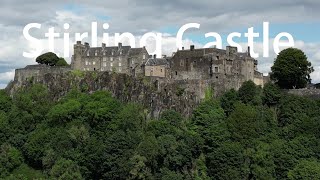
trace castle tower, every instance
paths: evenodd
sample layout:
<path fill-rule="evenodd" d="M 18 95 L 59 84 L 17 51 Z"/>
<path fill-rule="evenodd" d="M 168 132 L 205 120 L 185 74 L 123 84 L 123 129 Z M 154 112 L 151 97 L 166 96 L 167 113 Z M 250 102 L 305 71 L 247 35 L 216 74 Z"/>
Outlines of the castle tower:
<path fill-rule="evenodd" d="M 82 64 L 82 54 L 84 53 L 85 47 L 85 46 L 81 44 L 81 41 L 77 41 L 77 42 L 74 46 L 74 55 L 72 57 L 71 68 L 75 70 L 81 70 Z"/>

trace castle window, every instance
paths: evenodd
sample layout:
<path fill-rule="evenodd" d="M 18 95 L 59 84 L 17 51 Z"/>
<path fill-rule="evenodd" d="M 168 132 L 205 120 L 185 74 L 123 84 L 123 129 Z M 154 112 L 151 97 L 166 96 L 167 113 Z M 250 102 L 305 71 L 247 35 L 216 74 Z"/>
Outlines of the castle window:
<path fill-rule="evenodd" d="M 97 50 L 96 52 L 95 50 L 95 56 L 99 55 L 98 54 Z"/>
<path fill-rule="evenodd" d="M 132 60 L 132 64 L 134 64 L 134 60 Z"/>
<path fill-rule="evenodd" d="M 114 55 L 114 51 L 112 51 L 112 55 Z"/>
<path fill-rule="evenodd" d="M 88 61 L 85 61 L 85 65 L 88 65 Z"/>
<path fill-rule="evenodd" d="M 91 62 L 89 62 L 88 65 L 91 65 Z"/>
<path fill-rule="evenodd" d="M 103 52 L 104 57 L 106 54 L 106 52 Z"/>
<path fill-rule="evenodd" d="M 219 72 L 219 68 L 217 67 L 215 67 L 215 72 L 218 73 Z"/>
<path fill-rule="evenodd" d="M 122 70 L 121 66 L 120 68 L 119 66 L 119 72 L 123 71 Z"/>
<path fill-rule="evenodd" d="M 216 59 L 219 60 L 219 56 L 216 56 Z"/>
<path fill-rule="evenodd" d="M 161 72 L 163 72 L 163 69 L 161 69 Z"/>
<path fill-rule="evenodd" d="M 122 49 L 120 52 L 120 55 L 122 55 Z"/>
<path fill-rule="evenodd" d="M 97 62 L 93 61 L 93 65 L 97 64 L 95 63 Z"/>
<path fill-rule="evenodd" d="M 175 74 L 178 75 L 178 72 L 176 71 L 175 70 Z"/>
<path fill-rule="evenodd" d="M 120 60 L 118 61 L 121 61 L 121 57 L 117 58 Z"/>
<path fill-rule="evenodd" d="M 146 58 L 146 55 L 144 53 L 143 55 L 143 60 L 147 59 Z"/>
<path fill-rule="evenodd" d="M 89 56 L 89 50 L 87 53 L 87 56 Z"/>
<path fill-rule="evenodd" d="M 113 63 L 110 63 L 111 68 L 113 65 Z"/>
<path fill-rule="evenodd" d="M 105 57 L 103 57 L 103 61 L 106 61 L 108 59 Z"/>
<path fill-rule="evenodd" d="M 103 62 L 103 67 L 106 67 L 107 63 L 105 62 Z"/>
<path fill-rule="evenodd" d="M 183 60 L 180 60 L 180 66 L 183 66 Z"/>
<path fill-rule="evenodd" d="M 119 66 L 121 66 L 121 62 L 119 62 Z"/>
<path fill-rule="evenodd" d="M 110 61 L 113 61 L 113 57 L 110 57 Z"/>

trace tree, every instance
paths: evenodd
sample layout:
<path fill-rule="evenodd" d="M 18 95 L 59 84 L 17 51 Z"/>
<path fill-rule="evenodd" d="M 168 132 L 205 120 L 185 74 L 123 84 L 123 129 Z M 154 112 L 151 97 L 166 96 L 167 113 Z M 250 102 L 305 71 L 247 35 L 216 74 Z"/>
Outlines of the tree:
<path fill-rule="evenodd" d="M 169 122 L 172 125 L 176 127 L 181 127 L 181 126 L 183 119 L 181 115 L 177 112 L 173 110 L 166 110 L 168 111 L 164 111 L 161 115 L 160 120 Z"/>
<path fill-rule="evenodd" d="M 0 90 L 0 111 L 8 112 L 11 107 L 12 103 L 12 100 L 11 99 L 4 90 Z"/>
<path fill-rule="evenodd" d="M 20 152 L 20 151 L 8 144 L 4 144 L 0 146 L 0 178 L 5 177 L 5 176 L 10 174 L 10 172 L 21 164 L 23 160 L 22 156 Z"/>
<path fill-rule="evenodd" d="M 74 162 L 70 160 L 64 159 L 59 159 L 52 168 L 50 172 L 50 174 L 53 178 L 67 180 L 79 179 L 83 179 L 82 175 L 81 174 L 79 166 Z"/>
<path fill-rule="evenodd" d="M 51 66 L 55 66 L 59 60 L 59 58 L 56 54 L 51 52 L 46 52 L 48 53 L 45 53 L 41 55 L 36 58 L 36 62 L 40 64 L 43 64 Z"/>
<path fill-rule="evenodd" d="M 281 96 L 281 92 L 278 86 L 272 83 L 268 83 L 264 86 L 263 91 L 263 97 L 262 95 L 263 104 L 265 104 L 269 106 L 273 106 L 278 104 L 280 100 Z"/>
<path fill-rule="evenodd" d="M 69 65 L 65 60 L 64 58 L 60 57 L 58 61 L 56 62 L 56 66 L 68 66 Z"/>
<path fill-rule="evenodd" d="M 238 94 L 239 100 L 246 104 L 258 105 L 261 104 L 261 95 L 260 97 L 261 92 L 261 88 L 255 85 L 254 82 L 250 80 L 243 83 L 241 87 L 239 89 Z"/>
<path fill-rule="evenodd" d="M 320 162 L 319 162 L 315 160 L 301 160 L 296 166 L 294 169 L 289 171 L 288 173 L 288 177 L 290 180 L 307 179 L 320 179 Z"/>
<path fill-rule="evenodd" d="M 60 57 L 59 57 L 54 53 L 50 52 L 46 52 L 48 53 L 45 53 L 41 55 L 36 58 L 36 62 L 40 64 L 43 64 L 51 66 L 68 66 L 68 64 L 65 60 L 64 58 Z"/>
<path fill-rule="evenodd" d="M 233 89 L 230 90 L 223 94 L 223 95 L 220 100 L 221 107 L 223 108 L 227 116 L 230 115 L 231 111 L 232 113 L 234 109 L 234 104 L 238 101 L 238 97 L 237 92 Z"/>
<path fill-rule="evenodd" d="M 311 82 L 310 73 L 314 72 L 313 68 L 307 58 L 307 57 L 304 52 L 299 49 L 293 48 L 289 48 L 280 52 L 275 61 L 273 67 L 272 65 L 271 70 L 272 72 L 270 77 L 280 88 L 287 89 L 298 88 L 302 88 L 306 87 L 307 84 Z"/>

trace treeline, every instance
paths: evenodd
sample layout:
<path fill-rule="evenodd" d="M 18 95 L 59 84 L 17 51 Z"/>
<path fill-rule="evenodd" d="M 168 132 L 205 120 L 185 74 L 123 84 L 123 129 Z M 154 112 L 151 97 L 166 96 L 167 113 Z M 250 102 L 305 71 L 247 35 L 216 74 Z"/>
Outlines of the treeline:
<path fill-rule="evenodd" d="M 0 179 L 61 179 L 65 180 L 82 179 L 142 179 L 183 180 L 194 179 L 198 180 L 219 179 L 320 179 L 320 101 L 291 95 L 282 92 L 276 85 L 268 84 L 263 88 L 255 86 L 253 82 L 249 81 L 243 84 L 239 91 L 231 90 L 227 92 L 219 99 L 211 99 L 207 97 L 194 111 L 190 118 L 185 118 L 175 111 L 170 110 L 163 112 L 159 120 L 147 119 L 148 110 L 137 104 L 125 104 L 112 97 L 108 92 L 99 91 L 92 94 L 87 94 L 74 90 L 57 102 L 53 102 L 46 88 L 37 85 L 21 91 L 11 98 L 4 92 L 0 92 Z"/>

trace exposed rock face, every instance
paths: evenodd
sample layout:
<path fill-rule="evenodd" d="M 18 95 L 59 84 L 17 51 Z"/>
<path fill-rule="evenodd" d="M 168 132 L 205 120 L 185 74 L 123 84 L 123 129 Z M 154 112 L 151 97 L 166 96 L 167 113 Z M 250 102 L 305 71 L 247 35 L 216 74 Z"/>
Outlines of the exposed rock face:
<path fill-rule="evenodd" d="M 100 90 L 106 90 L 112 93 L 114 97 L 123 102 L 135 102 L 141 104 L 149 110 L 149 116 L 155 118 L 159 117 L 159 114 L 166 109 L 173 109 L 188 117 L 192 112 L 192 111 L 200 102 L 204 97 L 207 89 L 213 87 L 209 81 L 201 80 L 192 80 L 186 81 L 184 80 L 171 82 L 163 79 L 146 77 L 137 78 L 123 74 L 118 74 L 107 72 L 85 72 L 66 70 L 64 72 L 58 71 L 47 72 L 46 70 L 35 73 L 35 68 L 32 68 L 32 72 L 26 69 L 23 69 L 24 73 L 18 73 L 23 70 L 17 70 L 15 80 L 8 85 L 7 90 L 10 94 L 14 96 L 14 94 L 19 88 L 23 88 L 38 83 L 46 86 L 54 98 L 57 99 L 65 95 L 74 88 L 76 88 L 84 92 L 88 92 L 89 93 Z M 30 74 L 27 77 L 26 74 Z"/>

